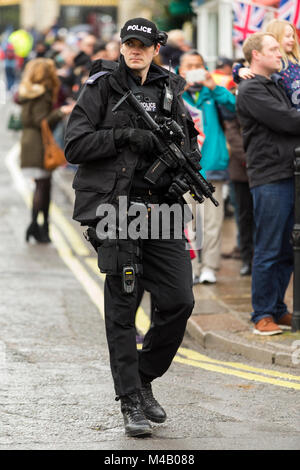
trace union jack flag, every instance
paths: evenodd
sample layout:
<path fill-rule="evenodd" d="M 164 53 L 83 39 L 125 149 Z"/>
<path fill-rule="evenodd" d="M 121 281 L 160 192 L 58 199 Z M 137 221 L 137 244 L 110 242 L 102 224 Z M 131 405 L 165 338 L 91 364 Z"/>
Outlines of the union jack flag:
<path fill-rule="evenodd" d="M 300 29 L 300 0 L 281 0 L 280 3 L 278 11 L 278 18 L 281 19 L 286 20 L 295 25 L 296 29 Z"/>
<path fill-rule="evenodd" d="M 193 120 L 195 129 L 196 129 L 198 133 L 197 140 L 198 146 L 201 151 L 205 138 L 205 136 L 203 128 L 203 116 L 202 111 L 191 104 L 184 100 L 184 104 L 187 109 L 189 112 Z"/>
<path fill-rule="evenodd" d="M 233 39 L 236 44 L 241 44 L 246 40 L 247 36 L 261 30 L 264 19 L 266 13 L 266 9 L 262 7 L 234 1 L 233 4 L 234 17 L 233 28 Z"/>

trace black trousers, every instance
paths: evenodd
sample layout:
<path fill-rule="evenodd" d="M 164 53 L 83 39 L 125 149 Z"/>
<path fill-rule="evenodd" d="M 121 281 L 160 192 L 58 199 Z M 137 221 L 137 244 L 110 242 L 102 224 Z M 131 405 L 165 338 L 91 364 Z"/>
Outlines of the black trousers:
<path fill-rule="evenodd" d="M 169 367 L 183 339 L 187 321 L 193 309 L 194 301 L 192 286 L 192 273 L 190 255 L 186 247 L 186 239 L 177 240 L 142 240 L 143 264 L 143 274 L 138 280 L 138 288 L 131 294 L 123 294 L 121 286 L 121 276 L 107 275 L 105 285 L 105 321 L 111 368 L 116 394 L 122 396 L 137 390 L 141 387 L 141 381 L 149 382 L 164 374 Z M 140 299 L 140 293 L 142 289 L 148 290 L 151 294 L 153 308 L 150 328 L 145 336 L 142 349 L 138 351 L 136 345 L 135 315 Z"/>
<path fill-rule="evenodd" d="M 239 182 L 233 181 L 236 200 L 238 215 L 239 230 L 240 238 L 240 242 L 241 258 L 244 263 L 251 264 L 253 255 L 253 231 L 254 227 L 253 216 L 253 207 L 252 196 L 250 191 L 248 182 Z"/>

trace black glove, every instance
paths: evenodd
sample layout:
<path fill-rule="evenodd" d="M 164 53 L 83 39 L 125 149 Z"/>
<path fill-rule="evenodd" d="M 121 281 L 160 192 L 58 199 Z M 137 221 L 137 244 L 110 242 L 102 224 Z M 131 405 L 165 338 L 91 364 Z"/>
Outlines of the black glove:
<path fill-rule="evenodd" d="M 178 174 L 174 179 L 168 191 L 168 193 L 171 197 L 175 199 L 179 199 L 181 197 L 187 192 L 189 191 L 189 185 L 185 178 L 182 174 Z"/>
<path fill-rule="evenodd" d="M 198 149 L 196 150 L 195 150 L 189 154 L 189 158 L 193 163 L 198 170 L 199 172 L 202 168 L 200 164 L 200 161 L 202 157 L 201 153 Z"/>
<path fill-rule="evenodd" d="M 157 137 L 149 130 L 138 129 L 128 128 L 122 129 L 116 129 L 114 132 L 114 136 L 116 147 L 119 148 L 125 145 L 129 145 L 130 148 L 133 152 L 142 154 L 145 153 L 150 153 L 154 150 L 158 148 L 159 143 Z"/>

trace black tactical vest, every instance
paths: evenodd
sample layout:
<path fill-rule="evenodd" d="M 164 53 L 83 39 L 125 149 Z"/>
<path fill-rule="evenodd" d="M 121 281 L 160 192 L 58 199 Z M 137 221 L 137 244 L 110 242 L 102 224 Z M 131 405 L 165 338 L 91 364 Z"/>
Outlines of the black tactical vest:
<path fill-rule="evenodd" d="M 150 83 L 146 83 L 143 85 L 138 84 L 136 80 L 128 73 L 128 83 L 129 87 L 145 109 L 154 120 L 164 116 L 164 113 L 162 108 L 162 104 L 164 96 L 164 86 L 165 80 L 159 79 L 150 81 Z M 135 171 L 134 176 L 132 181 L 131 192 L 138 191 L 143 191 L 147 192 L 151 188 L 151 192 L 167 190 L 171 183 L 171 176 L 166 172 L 159 180 L 155 186 L 154 186 L 147 182 L 144 178 L 145 173 L 157 158 L 155 154 L 151 155 L 140 155 Z M 144 123 L 141 119 L 137 118 L 137 128 L 147 129 Z"/>

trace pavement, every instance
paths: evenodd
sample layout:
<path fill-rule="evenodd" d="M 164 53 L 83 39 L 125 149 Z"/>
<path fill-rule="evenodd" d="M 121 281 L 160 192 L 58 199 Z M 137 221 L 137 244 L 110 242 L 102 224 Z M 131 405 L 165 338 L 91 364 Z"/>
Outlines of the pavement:
<path fill-rule="evenodd" d="M 285 331 L 281 334 L 272 336 L 260 336 L 253 334 L 253 324 L 250 319 L 252 309 L 251 300 L 251 276 L 240 276 L 239 272 L 241 265 L 241 260 L 222 258 L 221 267 L 217 274 L 217 283 L 213 285 L 194 285 L 195 305 L 193 313 L 188 322 L 187 333 L 203 347 L 209 349 L 213 349 L 237 355 L 266 364 L 274 364 L 291 367 L 300 368 L 300 331 L 294 333 L 290 331 Z M 61 168 L 54 172 L 55 181 L 73 205 L 74 199 L 74 192 L 72 188 L 72 182 L 74 175 L 74 171 L 67 168 Z M 233 217 L 225 218 L 222 236 L 222 253 L 230 253 L 236 244 L 236 225 Z M 293 312 L 293 280 L 292 278 L 286 294 L 286 301 L 289 311 Z"/>

